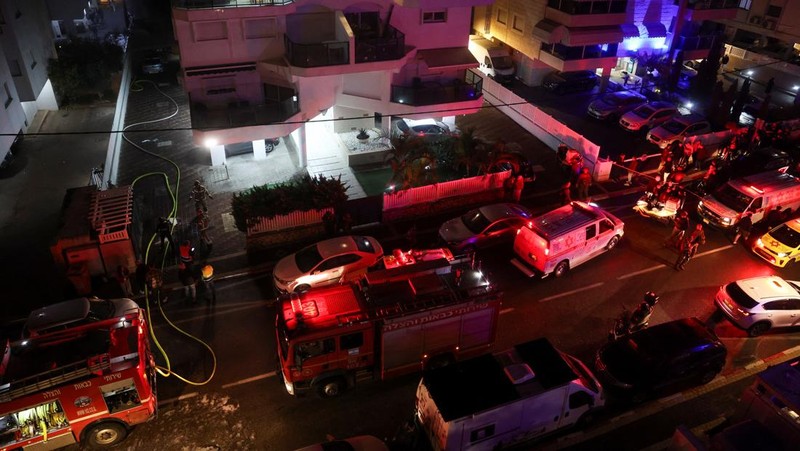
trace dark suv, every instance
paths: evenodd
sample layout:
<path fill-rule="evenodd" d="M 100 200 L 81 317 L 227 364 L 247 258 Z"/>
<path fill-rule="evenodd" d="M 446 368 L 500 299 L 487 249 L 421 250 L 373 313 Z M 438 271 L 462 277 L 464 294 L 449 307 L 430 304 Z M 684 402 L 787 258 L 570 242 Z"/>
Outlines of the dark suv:
<path fill-rule="evenodd" d="M 561 72 L 553 72 L 545 77 L 542 84 L 548 90 L 561 94 L 569 92 L 573 92 L 589 90 L 593 89 L 598 83 L 599 78 L 594 71 L 585 70 L 581 71 Z"/>
<path fill-rule="evenodd" d="M 667 394 L 688 386 L 705 384 L 713 380 L 724 367 L 727 351 L 723 343 L 697 318 L 684 318 L 648 328 L 623 337 L 604 345 L 597 353 L 595 364 L 598 376 L 604 386 L 618 393 L 622 398 L 637 402 L 656 395 Z"/>

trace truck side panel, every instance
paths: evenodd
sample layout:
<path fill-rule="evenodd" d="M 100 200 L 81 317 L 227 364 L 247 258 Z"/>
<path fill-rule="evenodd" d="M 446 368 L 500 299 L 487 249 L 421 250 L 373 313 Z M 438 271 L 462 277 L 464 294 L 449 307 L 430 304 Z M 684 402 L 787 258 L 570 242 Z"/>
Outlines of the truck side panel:
<path fill-rule="evenodd" d="M 400 319 L 383 325 L 383 340 L 381 352 L 382 360 L 382 377 L 386 378 L 421 370 L 420 366 L 424 358 L 448 353 L 455 358 L 468 358 L 488 351 L 495 338 L 499 301 L 495 300 L 484 302 L 474 302 L 432 310 Z"/>

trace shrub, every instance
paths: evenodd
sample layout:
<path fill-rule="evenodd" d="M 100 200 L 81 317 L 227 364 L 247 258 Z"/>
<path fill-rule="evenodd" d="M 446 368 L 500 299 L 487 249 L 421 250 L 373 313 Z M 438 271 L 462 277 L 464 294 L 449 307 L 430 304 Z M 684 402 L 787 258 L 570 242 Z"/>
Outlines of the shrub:
<path fill-rule="evenodd" d="M 347 187 L 339 178 L 321 176 L 313 177 L 306 175 L 300 179 L 282 184 L 255 186 L 238 194 L 234 194 L 232 201 L 232 208 L 236 226 L 238 230 L 245 232 L 250 224 L 255 223 L 260 218 L 271 218 L 277 215 L 284 215 L 296 211 L 305 211 L 336 207 L 344 203 L 347 199 L 346 191 Z"/>

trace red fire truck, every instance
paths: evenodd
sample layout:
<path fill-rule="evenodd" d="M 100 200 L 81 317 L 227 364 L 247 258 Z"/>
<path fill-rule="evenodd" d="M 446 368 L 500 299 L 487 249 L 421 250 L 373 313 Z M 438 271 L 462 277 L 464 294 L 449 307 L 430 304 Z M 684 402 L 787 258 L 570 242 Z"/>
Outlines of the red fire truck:
<path fill-rule="evenodd" d="M 122 316 L 15 342 L 7 342 L 0 366 L 0 450 L 19 449 L 51 450 L 79 442 L 90 448 L 102 448 L 119 442 L 125 438 L 131 426 L 145 422 L 154 417 L 157 406 L 155 387 L 155 364 L 149 348 L 146 322 L 142 310 L 136 310 Z"/>
<path fill-rule="evenodd" d="M 445 364 L 489 352 L 494 342 L 500 305 L 500 293 L 474 265 L 453 266 L 447 271 L 440 267 L 434 270 L 427 269 L 407 274 L 402 278 L 378 276 L 377 283 L 369 274 L 360 282 L 317 289 L 281 296 L 276 322 L 280 373 L 289 394 L 301 394 L 313 390 L 323 397 L 335 396 L 358 382 L 387 378 Z"/>

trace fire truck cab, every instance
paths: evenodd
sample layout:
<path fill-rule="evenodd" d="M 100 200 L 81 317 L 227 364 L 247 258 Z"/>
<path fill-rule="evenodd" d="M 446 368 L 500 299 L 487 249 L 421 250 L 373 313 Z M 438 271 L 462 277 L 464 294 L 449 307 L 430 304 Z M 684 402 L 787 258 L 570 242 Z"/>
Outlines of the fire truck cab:
<path fill-rule="evenodd" d="M 17 449 L 52 450 L 78 442 L 91 449 L 107 447 L 122 441 L 132 426 L 149 420 L 155 416 L 157 404 L 155 390 L 155 364 L 149 348 L 145 318 L 141 309 L 118 317 L 27 339 L 6 343 L 0 367 L 0 450 Z"/>

